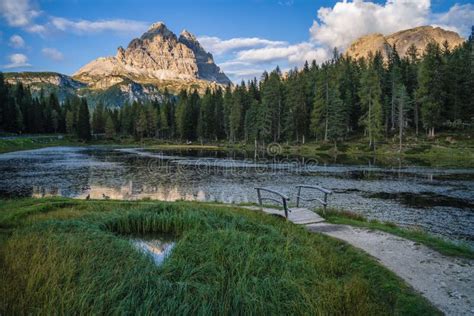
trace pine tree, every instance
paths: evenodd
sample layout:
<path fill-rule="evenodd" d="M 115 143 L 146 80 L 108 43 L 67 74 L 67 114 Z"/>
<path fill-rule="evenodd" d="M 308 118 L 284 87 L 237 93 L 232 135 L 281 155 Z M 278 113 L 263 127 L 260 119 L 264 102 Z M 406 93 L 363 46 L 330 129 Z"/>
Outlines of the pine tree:
<path fill-rule="evenodd" d="M 63 116 L 62 110 L 57 96 L 55 93 L 51 92 L 48 99 L 49 107 L 51 110 L 51 130 L 55 133 L 59 131 L 64 131 L 65 129 L 65 120 Z"/>
<path fill-rule="evenodd" d="M 225 121 L 224 104 L 223 100 L 222 89 L 218 88 L 213 95 L 214 111 L 215 111 L 214 115 L 215 119 L 215 136 L 216 140 L 220 139 L 224 139 L 226 135 L 225 128 Z"/>
<path fill-rule="evenodd" d="M 224 125 L 224 129 L 226 136 L 229 141 L 232 141 L 231 138 L 230 120 L 231 112 L 233 101 L 233 95 L 230 86 L 227 86 L 225 90 L 224 96 L 223 99 Z"/>
<path fill-rule="evenodd" d="M 306 101 L 304 78 L 304 74 L 299 74 L 297 70 L 290 72 L 286 83 L 287 87 L 286 92 L 286 103 L 287 109 L 285 124 L 287 130 L 285 131 L 289 138 L 294 138 L 298 142 L 300 141 L 304 143 L 308 125 L 308 117 Z"/>
<path fill-rule="evenodd" d="M 396 110 L 396 102 L 397 94 L 401 80 L 401 68 L 400 70 L 401 61 L 396 48 L 395 44 L 394 44 L 391 52 L 389 58 L 388 71 L 389 75 L 390 109 L 390 129 L 392 132 L 395 130 L 397 121 Z"/>
<path fill-rule="evenodd" d="M 75 119 L 75 115 L 73 111 L 74 110 L 68 110 L 66 113 L 66 131 L 68 134 L 72 134 L 76 133 L 76 127 L 75 129 L 76 124 Z"/>
<path fill-rule="evenodd" d="M 200 105 L 199 117 L 198 126 L 198 135 L 201 140 L 215 138 L 215 131 L 214 129 L 216 124 L 215 117 L 215 110 L 214 99 L 212 96 L 211 89 L 207 88 L 205 93 L 201 100 Z"/>
<path fill-rule="evenodd" d="M 111 115 L 107 115 L 105 129 L 105 135 L 107 139 L 112 139 L 115 137 L 116 133 L 115 125 L 113 119 Z"/>
<path fill-rule="evenodd" d="M 170 134 L 171 124 L 169 119 L 170 115 L 170 104 L 167 99 L 161 106 L 160 108 L 160 112 L 159 119 L 160 119 L 159 130 L 162 136 L 162 137 L 166 138 L 170 137 Z"/>
<path fill-rule="evenodd" d="M 449 94 L 450 99 L 447 103 L 446 116 L 453 122 L 460 122 L 464 121 L 469 122 L 474 114 L 474 66 L 474 57 L 471 63 L 471 57 L 470 42 L 465 42 L 464 44 L 454 50 L 451 55 L 445 68 L 446 73 L 443 77 L 444 81 L 450 82 L 451 93 Z"/>
<path fill-rule="evenodd" d="M 186 134 L 186 116 L 188 100 L 187 92 L 184 90 L 182 90 L 179 95 L 178 98 L 177 109 L 176 107 L 175 117 L 177 133 L 181 140 L 185 140 Z"/>
<path fill-rule="evenodd" d="M 231 143 L 236 142 L 240 136 L 241 130 L 242 110 L 242 101 L 243 97 L 242 94 L 242 90 L 237 87 L 234 93 L 232 98 L 232 102 L 230 106 L 229 121 L 229 139 Z"/>
<path fill-rule="evenodd" d="M 159 115 L 159 111 L 153 104 L 149 103 L 146 107 L 145 111 L 147 116 L 147 135 L 150 137 L 155 137 L 157 136 L 157 132 L 159 128 L 159 124 L 160 120 Z"/>
<path fill-rule="evenodd" d="M 56 110 L 52 110 L 51 114 L 51 118 L 52 128 L 54 133 L 57 133 L 59 126 L 60 122 L 58 121 L 60 120 L 58 112 Z"/>
<path fill-rule="evenodd" d="M 359 68 L 356 62 L 351 57 L 342 57 L 339 61 L 339 72 L 338 77 L 340 96 L 343 103 L 343 113 L 347 133 L 357 130 L 360 116 L 360 100 L 358 94 L 360 83 L 360 79 Z"/>
<path fill-rule="evenodd" d="M 106 118 L 105 107 L 103 103 L 99 102 L 96 106 L 93 112 L 92 117 L 92 129 L 95 134 L 103 134 L 105 131 L 105 124 Z"/>
<path fill-rule="evenodd" d="M 4 130 L 5 129 L 6 119 L 6 115 L 8 107 L 9 97 L 8 98 L 9 91 L 8 86 L 4 80 L 4 76 L 2 72 L 0 72 L 0 131 Z"/>
<path fill-rule="evenodd" d="M 399 139 L 399 151 L 402 152 L 403 139 L 404 131 L 408 125 L 407 113 L 409 112 L 411 106 L 411 102 L 405 86 L 403 84 L 399 84 L 396 91 L 395 95 L 396 111 L 398 127 Z"/>
<path fill-rule="evenodd" d="M 440 127 L 442 116 L 442 101 L 444 100 L 444 96 L 442 74 L 442 61 L 440 48 L 437 43 L 429 43 L 426 48 L 424 56 L 419 68 L 419 72 L 418 76 L 419 80 L 419 86 L 416 94 L 417 100 L 421 106 L 421 118 L 424 126 L 428 131 L 428 137 L 435 137 L 435 128 Z"/>
<path fill-rule="evenodd" d="M 269 109 L 272 117 L 271 128 L 272 140 L 275 142 L 279 140 L 281 136 L 282 132 L 284 102 L 283 98 L 283 94 L 281 82 L 281 74 L 278 67 L 273 71 L 272 71 L 266 80 L 262 82 L 261 87 L 262 104 Z"/>
<path fill-rule="evenodd" d="M 401 63 L 402 81 L 406 88 L 408 96 L 410 100 L 415 100 L 415 93 L 418 87 L 418 68 L 419 60 L 416 46 L 411 45 L 407 52 L 407 56 L 403 59 Z M 418 135 L 419 127 L 419 108 L 417 102 L 413 102 L 410 112 L 411 122 L 412 126 L 415 128 L 415 134 Z"/>
<path fill-rule="evenodd" d="M 338 139 L 342 138 L 344 136 L 346 128 L 345 121 L 346 123 L 344 105 L 340 97 L 340 92 L 334 66 L 335 65 L 325 64 L 322 68 L 320 75 L 316 84 L 317 88 L 314 106 L 311 116 L 311 129 L 314 134 L 320 137 L 325 141 L 332 141 L 336 144 Z"/>
<path fill-rule="evenodd" d="M 373 59 L 369 61 L 369 66 L 363 70 L 361 81 L 361 87 L 359 93 L 363 115 L 361 116 L 360 123 L 365 129 L 369 140 L 369 147 L 376 150 L 376 143 L 382 138 L 383 130 L 382 95 L 381 83 L 378 72 L 374 66 L 374 61 Z"/>
<path fill-rule="evenodd" d="M 88 107 L 87 102 L 85 98 L 82 98 L 81 101 L 78 114 L 77 131 L 78 137 L 79 139 L 87 141 L 91 139 L 91 135 L 90 116 Z"/>
<path fill-rule="evenodd" d="M 135 130 L 137 137 L 141 140 L 142 140 L 147 130 L 147 117 L 146 112 L 142 107 L 139 111 L 137 119 L 135 123 Z"/>
<path fill-rule="evenodd" d="M 134 118 L 132 112 L 132 107 L 127 101 L 122 107 L 120 111 L 119 118 L 120 116 L 120 132 L 125 135 L 133 135 L 134 133 Z"/>

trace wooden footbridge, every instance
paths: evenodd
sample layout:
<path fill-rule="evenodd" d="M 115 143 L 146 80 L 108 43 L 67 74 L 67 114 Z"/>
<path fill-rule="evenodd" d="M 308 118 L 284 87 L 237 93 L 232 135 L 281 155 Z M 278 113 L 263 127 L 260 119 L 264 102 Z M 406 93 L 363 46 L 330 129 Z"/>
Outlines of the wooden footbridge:
<path fill-rule="evenodd" d="M 277 191 L 268 188 L 260 187 L 256 187 L 257 194 L 260 210 L 266 213 L 283 216 L 288 220 L 296 224 L 303 225 L 318 223 L 325 221 L 322 217 L 307 208 L 300 207 L 301 201 L 309 202 L 316 201 L 322 204 L 324 212 L 326 210 L 328 203 L 328 195 L 332 195 L 332 191 L 319 186 L 305 185 L 297 185 L 296 207 L 289 207 L 290 198 L 287 196 Z M 315 192 L 323 196 L 317 196 L 308 199 L 304 198 L 302 194 L 303 190 L 310 190 L 314 193 Z M 281 210 L 269 207 L 265 207 L 263 203 L 265 201 L 269 201 L 283 208 Z"/>

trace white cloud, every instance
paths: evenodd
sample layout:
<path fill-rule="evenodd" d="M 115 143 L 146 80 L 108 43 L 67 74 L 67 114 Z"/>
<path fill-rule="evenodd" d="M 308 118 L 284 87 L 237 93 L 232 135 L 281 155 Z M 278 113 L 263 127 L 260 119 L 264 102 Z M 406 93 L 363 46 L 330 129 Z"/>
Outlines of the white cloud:
<path fill-rule="evenodd" d="M 20 36 L 15 34 L 16 35 L 12 35 L 9 40 L 9 45 L 12 47 L 16 49 L 24 48 L 25 47 L 25 43 L 24 39 Z"/>
<path fill-rule="evenodd" d="M 431 0 L 387 0 L 385 4 L 378 4 L 373 2 L 360 0 L 348 1 L 344 0 L 335 4 L 332 8 L 321 7 L 317 12 L 318 21 L 314 21 L 310 31 L 312 40 L 319 45 L 329 48 L 336 47 L 343 50 L 353 41 L 361 36 L 372 33 L 390 34 L 401 30 L 424 25 L 438 25 L 465 35 L 469 32 L 470 27 L 474 20 L 474 5 L 470 4 L 460 5 L 456 4 L 447 12 L 435 14 L 431 13 Z"/>
<path fill-rule="evenodd" d="M 474 4 L 466 4 L 462 5 L 456 4 L 447 12 L 432 15 L 432 24 L 447 29 L 457 32 L 464 35 L 468 35 L 470 30 L 470 26 L 472 26 L 474 22 Z"/>
<path fill-rule="evenodd" d="M 278 46 L 287 45 L 288 43 L 284 41 L 274 41 L 255 37 L 249 38 L 234 38 L 226 40 L 223 40 L 217 37 L 202 36 L 198 38 L 199 41 L 204 48 L 214 54 L 219 55 L 224 53 L 238 50 L 243 49 L 261 47 L 273 47 Z"/>
<path fill-rule="evenodd" d="M 28 63 L 28 58 L 26 55 L 22 54 L 13 54 L 9 56 L 9 60 L 10 62 L 9 64 L 2 66 L 7 69 L 24 67 L 28 67 L 32 66 Z"/>
<path fill-rule="evenodd" d="M 36 33 L 41 35 L 45 35 L 47 33 L 47 29 L 44 25 L 35 24 L 25 27 L 25 30 L 31 33 Z"/>
<path fill-rule="evenodd" d="M 140 32 L 146 30 L 147 26 L 145 22 L 140 21 L 120 19 L 110 20 L 101 20 L 97 21 L 83 20 L 79 20 L 75 21 L 59 17 L 51 17 L 51 23 L 53 27 L 61 31 L 68 32 L 72 32 L 80 34 L 89 33 L 96 33 L 106 31 L 111 31 L 121 33 L 129 33 Z"/>
<path fill-rule="evenodd" d="M 230 61 L 224 62 L 219 65 L 222 70 L 229 76 L 238 80 L 244 78 L 248 78 L 259 77 L 263 73 L 265 69 L 257 66 L 251 63 L 232 60 L 234 61 Z"/>
<path fill-rule="evenodd" d="M 89 33 L 95 33 L 105 31 L 111 31 L 119 33 L 129 33 L 140 32 L 146 30 L 146 23 L 139 21 L 120 19 L 100 20 L 96 21 L 84 20 L 72 20 L 60 17 L 48 16 L 35 7 L 30 0 L 0 0 L 0 14 L 6 21 L 9 26 L 15 27 L 19 27 L 29 32 L 45 35 L 50 31 L 58 30 L 66 32 L 71 32 L 80 34 Z M 35 21 L 41 14 L 43 17 L 43 23 L 38 23 Z"/>
<path fill-rule="evenodd" d="M 253 63 L 266 63 L 278 61 L 284 61 L 294 65 L 300 65 L 307 61 L 316 60 L 318 63 L 326 60 L 328 56 L 325 49 L 315 46 L 311 43 L 307 42 L 303 42 L 297 44 L 280 47 L 268 47 L 241 51 L 237 55 L 237 60 L 239 61 Z"/>
<path fill-rule="evenodd" d="M 48 58 L 53 60 L 56 61 L 60 61 L 64 59 L 64 57 L 62 53 L 56 49 L 54 48 L 43 48 L 42 50 L 42 54 Z"/>
<path fill-rule="evenodd" d="M 215 37 L 202 37 L 204 47 L 216 54 L 225 57 L 221 68 L 235 77 L 248 74 L 262 68 L 270 70 L 278 64 L 283 68 L 296 66 L 300 67 L 306 61 L 316 60 L 319 64 L 332 57 L 332 50 L 335 46 L 341 51 L 345 50 L 349 44 L 361 36 L 372 33 L 390 34 L 401 30 L 424 25 L 431 25 L 438 26 L 455 31 L 466 36 L 474 20 L 474 4 L 454 5 L 446 12 L 433 14 L 431 7 L 431 0 L 386 0 L 384 4 L 361 0 L 341 0 L 331 8 L 320 7 L 317 12 L 317 19 L 309 30 L 310 36 L 308 41 L 292 44 L 282 41 L 270 41 L 259 38 L 238 38 L 225 40 Z M 284 5 L 287 3 L 283 0 L 278 3 Z"/>
<path fill-rule="evenodd" d="M 407 0 L 388 0 L 384 5 L 359 0 L 349 1 L 337 2 L 332 9 L 323 7 L 318 10 L 317 15 L 320 22 L 314 21 L 313 25 L 310 30 L 311 36 L 314 41 L 319 44 L 330 48 L 335 47 L 341 49 L 345 49 L 354 40 L 361 36 L 371 33 L 376 33 L 389 34 L 400 30 L 428 24 L 430 11 L 430 0 L 421 0 L 417 1 Z"/>
<path fill-rule="evenodd" d="M 29 32 L 35 33 L 44 34 L 45 30 L 45 27 L 41 25 L 35 23 L 35 19 L 43 13 L 38 9 L 28 0 L 0 0 L 0 13 L 6 21 L 9 26 L 16 27 L 20 27 Z"/>
<path fill-rule="evenodd" d="M 21 27 L 27 26 L 32 24 L 34 18 L 41 14 L 39 10 L 34 9 L 29 0 L 0 0 L 0 11 L 2 15 L 10 26 Z"/>

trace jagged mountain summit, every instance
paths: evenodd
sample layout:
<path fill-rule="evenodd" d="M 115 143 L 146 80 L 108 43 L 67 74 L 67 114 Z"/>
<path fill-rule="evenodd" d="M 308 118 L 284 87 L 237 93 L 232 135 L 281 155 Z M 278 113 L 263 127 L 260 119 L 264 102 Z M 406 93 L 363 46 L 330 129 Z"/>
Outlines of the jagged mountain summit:
<path fill-rule="evenodd" d="M 140 38 L 136 38 L 131 41 L 126 49 L 119 47 L 115 56 L 107 57 L 101 57 L 84 66 L 73 75 L 74 79 L 96 88 L 106 88 L 117 83 L 126 78 L 138 83 L 155 84 L 161 87 L 167 87 L 174 91 L 178 89 L 193 86 L 203 87 L 215 85 L 226 85 L 232 83 L 214 62 L 212 55 L 204 50 L 194 35 L 185 30 L 177 37 L 173 32 L 169 30 L 163 22 L 153 24 Z"/>
<path fill-rule="evenodd" d="M 449 43 L 449 47 L 452 48 L 462 44 L 465 40 L 458 34 L 456 32 L 445 30 L 439 27 L 427 26 L 422 26 L 414 28 L 400 31 L 387 36 L 377 33 L 368 35 L 361 37 L 352 43 L 346 52 L 347 55 L 357 59 L 362 57 L 366 58 L 370 52 L 374 53 L 380 51 L 385 59 L 389 56 L 392 50 L 393 45 L 395 45 L 397 51 L 401 57 L 406 56 L 408 49 L 411 45 L 415 45 L 420 56 L 423 53 L 426 46 L 429 42 L 436 42 L 441 45 L 446 41 Z"/>
<path fill-rule="evenodd" d="M 178 94 L 181 89 L 192 90 L 196 89 L 202 94 L 208 86 L 212 89 L 232 83 L 214 62 L 212 54 L 205 51 L 194 35 L 185 30 L 178 37 L 166 27 L 164 23 L 159 22 L 152 25 L 142 36 L 131 41 L 126 49 L 119 47 L 115 56 L 98 58 L 79 69 L 72 77 L 54 72 L 32 72 L 6 73 L 5 78 L 8 83 L 13 84 L 20 82 L 29 87 L 34 94 L 55 92 L 63 102 L 68 95 L 78 95 L 86 98 L 91 106 L 101 102 L 108 106 L 121 106 L 126 102 L 160 100 L 166 87 L 171 94 Z"/>

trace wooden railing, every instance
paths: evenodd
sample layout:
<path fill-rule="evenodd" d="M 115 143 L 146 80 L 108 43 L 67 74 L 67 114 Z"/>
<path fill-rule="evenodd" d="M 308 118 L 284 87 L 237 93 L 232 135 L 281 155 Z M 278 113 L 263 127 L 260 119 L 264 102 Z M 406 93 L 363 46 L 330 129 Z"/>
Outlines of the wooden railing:
<path fill-rule="evenodd" d="M 257 190 L 258 202 L 261 207 L 263 207 L 263 205 L 262 201 L 264 200 L 268 200 L 276 203 L 282 205 L 285 213 L 285 217 L 288 218 L 288 203 L 287 203 L 290 199 L 285 195 L 277 191 L 266 188 L 260 187 L 256 187 L 255 189 Z M 265 192 L 270 193 L 279 197 L 279 199 L 275 198 L 262 196 L 262 191 Z"/>
<path fill-rule="evenodd" d="M 306 201 L 308 202 L 313 201 L 317 201 L 321 203 L 323 206 L 325 212 L 328 204 L 327 199 L 328 195 L 332 194 L 332 191 L 329 190 L 319 186 L 305 185 L 297 185 L 298 192 L 296 202 L 296 206 L 299 207 L 300 201 Z M 301 192 L 303 188 L 308 189 L 316 190 L 322 192 L 324 195 L 323 199 L 319 198 L 305 199 L 301 196 Z"/>

